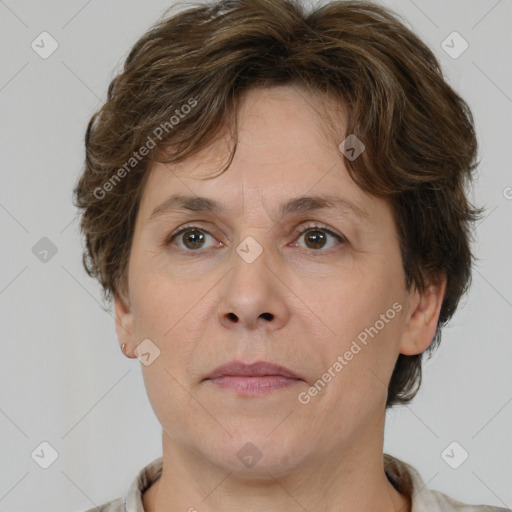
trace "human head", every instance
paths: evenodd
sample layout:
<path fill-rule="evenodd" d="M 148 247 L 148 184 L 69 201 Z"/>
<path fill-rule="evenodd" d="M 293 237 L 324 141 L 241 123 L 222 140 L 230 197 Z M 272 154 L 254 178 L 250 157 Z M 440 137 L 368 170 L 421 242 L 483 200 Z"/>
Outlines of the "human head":
<path fill-rule="evenodd" d="M 111 83 L 105 105 L 91 118 L 86 135 L 86 167 L 75 191 L 76 204 L 83 210 L 81 227 L 86 239 L 84 263 L 88 273 L 99 280 L 108 300 L 116 293 L 128 293 L 128 267 L 139 203 L 152 163 L 159 160 L 178 165 L 227 133 L 232 133 L 236 149 L 238 107 L 243 93 L 256 88 L 293 84 L 336 99 L 346 115 L 346 131 L 337 135 L 340 143 L 351 133 L 363 142 L 366 150 L 354 161 L 342 156 L 352 177 L 362 190 L 390 204 L 399 236 L 406 287 L 421 290 L 445 277 L 446 287 L 435 336 L 428 351 L 439 343 L 442 326 L 451 318 L 471 278 L 470 226 L 477 213 L 468 201 L 465 190 L 475 166 L 476 142 L 471 113 L 465 102 L 448 85 L 432 52 L 394 16 L 377 4 L 362 2 L 333 2 L 309 12 L 292 0 L 226 0 L 189 9 L 157 24 L 140 39 L 129 54 L 123 70 Z M 421 375 L 421 354 L 399 355 L 389 386 L 387 406 L 411 400 L 417 390 Z M 334 128 L 337 120 L 324 111 L 325 127 Z M 232 162 L 232 153 L 221 172 Z"/>

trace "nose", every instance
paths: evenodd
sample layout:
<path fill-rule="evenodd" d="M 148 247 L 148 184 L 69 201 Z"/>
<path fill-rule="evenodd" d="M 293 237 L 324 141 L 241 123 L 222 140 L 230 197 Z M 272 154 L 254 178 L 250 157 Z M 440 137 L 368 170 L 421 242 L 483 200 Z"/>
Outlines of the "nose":
<path fill-rule="evenodd" d="M 264 249 L 262 253 L 252 262 L 245 261 L 238 253 L 233 252 L 233 267 L 224 280 L 218 310 L 218 317 L 221 324 L 228 329 L 253 330 L 262 328 L 276 330 L 282 328 L 288 321 L 290 315 L 287 298 L 290 293 L 283 281 L 278 268 L 271 260 L 268 250 Z"/>

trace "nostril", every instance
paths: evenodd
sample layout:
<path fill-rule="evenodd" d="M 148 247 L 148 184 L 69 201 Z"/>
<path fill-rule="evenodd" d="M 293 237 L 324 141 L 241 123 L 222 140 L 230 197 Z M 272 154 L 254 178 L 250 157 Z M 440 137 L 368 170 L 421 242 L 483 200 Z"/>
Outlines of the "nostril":
<path fill-rule="evenodd" d="M 228 315 L 229 319 L 236 323 L 237 321 L 238 323 L 238 317 L 233 313 L 229 313 Z"/>
<path fill-rule="evenodd" d="M 269 321 L 273 319 L 274 315 L 270 313 L 262 313 L 260 316 L 264 318 Z"/>

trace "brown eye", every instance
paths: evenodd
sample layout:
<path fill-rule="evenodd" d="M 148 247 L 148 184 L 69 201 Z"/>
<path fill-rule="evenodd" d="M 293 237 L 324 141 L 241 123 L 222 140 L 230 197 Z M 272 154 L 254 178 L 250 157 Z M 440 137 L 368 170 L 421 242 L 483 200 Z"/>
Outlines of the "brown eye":
<path fill-rule="evenodd" d="M 323 226 L 318 226 L 308 226 L 301 231 L 298 231 L 299 236 L 293 245 L 298 245 L 306 249 L 312 249 L 317 251 L 323 249 L 329 249 L 335 247 L 338 243 L 347 241 L 344 237 Z M 301 240 L 305 240 L 303 244 L 300 243 Z"/>
<path fill-rule="evenodd" d="M 186 252 L 196 252 L 200 249 L 204 249 L 208 248 L 207 241 L 208 237 L 215 241 L 215 238 L 208 231 L 192 226 L 187 226 L 172 234 L 166 241 L 166 245 L 174 245 Z M 214 246 L 212 242 L 209 247 Z"/>
<path fill-rule="evenodd" d="M 309 248 L 317 249 L 321 248 L 325 245 L 327 237 L 322 231 L 315 229 L 313 230 L 307 231 L 304 238 Z"/>
<path fill-rule="evenodd" d="M 181 234 L 181 239 L 186 247 L 190 249 L 196 249 L 202 246 L 205 238 L 204 234 L 199 231 L 195 229 L 189 229 Z"/>

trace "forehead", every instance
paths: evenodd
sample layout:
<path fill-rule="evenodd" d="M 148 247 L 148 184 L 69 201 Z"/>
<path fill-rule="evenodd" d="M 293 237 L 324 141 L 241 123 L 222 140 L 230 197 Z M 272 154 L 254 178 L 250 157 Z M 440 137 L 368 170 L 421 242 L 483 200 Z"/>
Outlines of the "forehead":
<path fill-rule="evenodd" d="M 296 86 L 281 86 L 269 88 L 250 90 L 242 96 L 238 114 L 238 142 L 235 157 L 226 171 L 215 178 L 206 178 L 217 173 L 227 161 L 232 144 L 231 138 L 227 136 L 221 138 L 202 151 L 177 164 L 156 164 L 151 168 L 142 199 L 140 213 L 144 218 L 149 219 L 157 207 L 174 195 L 187 196 L 200 196 L 213 199 L 218 209 L 223 207 L 233 213 L 265 203 L 265 210 L 273 209 L 282 213 L 283 205 L 292 198 L 307 196 L 339 196 L 342 201 L 349 202 L 362 212 L 372 210 L 372 203 L 378 199 L 370 196 L 361 190 L 350 177 L 338 146 L 345 137 L 345 129 L 343 107 L 332 98 L 325 95 L 314 95 Z"/>

